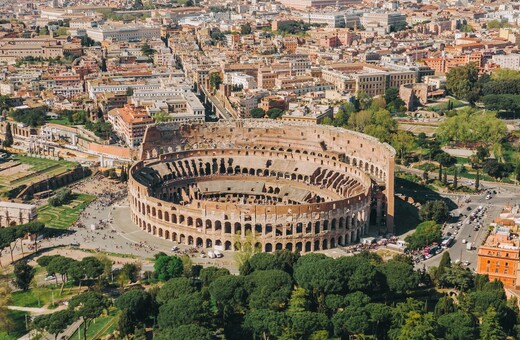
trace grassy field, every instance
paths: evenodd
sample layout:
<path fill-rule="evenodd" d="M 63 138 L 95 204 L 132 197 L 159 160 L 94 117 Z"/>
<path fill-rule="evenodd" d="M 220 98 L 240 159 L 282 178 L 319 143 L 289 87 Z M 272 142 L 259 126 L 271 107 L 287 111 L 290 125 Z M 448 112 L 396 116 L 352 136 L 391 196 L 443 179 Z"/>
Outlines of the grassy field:
<path fill-rule="evenodd" d="M 100 339 L 105 336 L 114 332 L 117 318 L 118 310 L 112 307 L 109 311 L 108 315 L 103 315 L 93 320 L 90 326 L 87 330 L 87 339 L 92 340 Z M 72 340 L 78 338 L 78 331 L 83 331 L 83 327 L 80 327 L 71 337 Z"/>
<path fill-rule="evenodd" d="M 58 119 L 47 119 L 46 122 L 54 124 L 57 124 L 67 126 L 72 126 L 73 124 L 66 118 L 60 118 Z"/>
<path fill-rule="evenodd" d="M 448 101 L 433 106 L 431 106 L 428 108 L 436 112 L 440 111 L 441 110 L 447 110 L 448 106 Z M 458 108 L 463 106 L 467 106 L 468 104 L 462 102 L 456 99 L 452 98 L 450 98 L 450 100 L 453 104 L 453 109 Z"/>
<path fill-rule="evenodd" d="M 45 224 L 49 228 L 62 229 L 66 229 L 74 223 L 78 218 L 82 210 L 91 202 L 95 199 L 95 196 L 80 194 L 75 194 L 73 200 L 67 204 L 58 207 L 54 207 L 48 204 L 43 206 L 38 209 L 38 220 Z"/>
<path fill-rule="evenodd" d="M 17 311 L 10 310 L 8 313 L 8 318 L 11 322 L 11 327 L 9 332 L 0 332 L 0 339 L 5 340 L 14 340 L 19 338 L 27 333 L 25 321 L 25 317 L 28 313 L 21 311 Z"/>
<path fill-rule="evenodd" d="M 27 291 L 21 291 L 13 292 L 11 298 L 11 305 L 25 307 L 33 307 L 38 308 L 52 303 L 54 298 L 54 304 L 72 295 L 77 293 L 77 289 L 64 288 L 63 292 L 61 296 L 59 294 L 60 290 L 60 286 L 50 285 L 51 286 L 33 288 Z"/>

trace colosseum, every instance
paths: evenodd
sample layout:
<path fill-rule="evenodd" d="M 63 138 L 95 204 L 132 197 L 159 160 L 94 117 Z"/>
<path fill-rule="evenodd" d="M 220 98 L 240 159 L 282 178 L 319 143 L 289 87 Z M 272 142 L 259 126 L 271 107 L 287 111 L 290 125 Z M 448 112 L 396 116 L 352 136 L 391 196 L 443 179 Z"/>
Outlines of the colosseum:
<path fill-rule="evenodd" d="M 140 152 L 140 160 L 133 165 L 130 172 L 129 191 L 132 219 L 138 227 L 158 237 L 182 244 L 222 250 L 236 250 L 246 239 L 265 252 L 283 249 L 311 252 L 350 244 L 358 241 L 368 230 L 369 225 L 379 227 L 380 232 L 392 232 L 394 205 L 394 149 L 370 136 L 335 127 L 265 120 L 240 120 L 214 123 L 162 124 L 148 127 Z"/>

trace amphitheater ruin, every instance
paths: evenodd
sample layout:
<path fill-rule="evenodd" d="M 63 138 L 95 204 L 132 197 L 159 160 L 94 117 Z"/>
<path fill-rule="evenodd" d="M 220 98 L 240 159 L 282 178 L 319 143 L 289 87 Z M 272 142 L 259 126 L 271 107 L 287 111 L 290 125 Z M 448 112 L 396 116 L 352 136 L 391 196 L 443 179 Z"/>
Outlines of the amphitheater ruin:
<path fill-rule="evenodd" d="M 393 232 L 394 198 L 394 149 L 370 136 L 335 127 L 264 120 L 239 120 L 213 123 L 163 124 L 148 127 L 140 152 L 140 159 L 130 169 L 129 191 L 132 219 L 138 227 L 156 236 L 182 244 L 222 250 L 237 250 L 246 239 L 266 253 L 281 249 L 297 250 L 303 253 L 327 249 L 354 243 L 367 233 L 369 225 L 378 226 L 381 232 Z"/>

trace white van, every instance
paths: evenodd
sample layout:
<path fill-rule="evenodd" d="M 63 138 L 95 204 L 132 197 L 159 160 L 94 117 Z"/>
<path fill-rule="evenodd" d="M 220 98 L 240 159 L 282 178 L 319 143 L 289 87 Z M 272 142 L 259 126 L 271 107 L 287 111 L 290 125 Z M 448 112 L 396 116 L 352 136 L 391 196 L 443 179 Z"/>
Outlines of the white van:
<path fill-rule="evenodd" d="M 208 251 L 207 256 L 208 254 L 208 257 L 212 259 L 216 258 L 216 256 L 214 252 L 212 251 Z"/>

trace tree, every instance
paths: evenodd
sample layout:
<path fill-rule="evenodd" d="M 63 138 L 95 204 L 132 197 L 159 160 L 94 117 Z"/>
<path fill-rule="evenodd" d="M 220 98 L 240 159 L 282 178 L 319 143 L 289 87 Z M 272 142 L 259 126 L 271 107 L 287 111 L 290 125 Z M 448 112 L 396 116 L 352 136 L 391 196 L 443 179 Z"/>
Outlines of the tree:
<path fill-rule="evenodd" d="M 280 118 L 283 114 L 283 110 L 282 110 L 278 108 L 271 108 L 273 109 L 269 109 L 266 113 L 267 116 L 269 116 L 269 118 L 274 119 Z"/>
<path fill-rule="evenodd" d="M 356 98 L 358 103 L 359 103 L 359 107 L 361 110 L 365 110 L 369 108 L 371 104 L 372 100 L 372 99 L 366 92 L 362 91 L 358 91 Z"/>
<path fill-rule="evenodd" d="M 418 285 L 420 280 L 418 273 L 414 269 L 412 264 L 397 260 L 391 260 L 379 266 L 381 270 L 385 276 L 387 285 L 390 291 L 398 293 L 404 293 L 407 291 L 415 289 Z"/>
<path fill-rule="evenodd" d="M 371 112 L 366 110 L 361 110 L 363 111 L 356 112 L 351 114 L 348 121 L 348 127 L 353 130 L 361 132 L 363 132 L 372 119 L 372 114 Z"/>
<path fill-rule="evenodd" d="M 410 133 L 403 131 L 399 131 L 393 135 L 391 142 L 392 146 L 397 150 L 398 155 L 401 159 L 401 161 L 404 159 L 405 155 L 412 151 L 416 147 L 414 135 Z"/>
<path fill-rule="evenodd" d="M 8 122 L 7 121 L 6 128 L 6 135 L 4 140 L 2 143 L 3 147 L 8 147 L 12 146 L 13 142 L 14 142 L 11 128 L 11 124 Z"/>
<path fill-rule="evenodd" d="M 183 272 L 183 265 L 182 261 L 179 257 L 173 256 L 161 256 L 154 262 L 154 269 L 157 276 L 161 281 L 166 281 L 172 278 L 181 276 Z"/>
<path fill-rule="evenodd" d="M 307 311 L 292 313 L 287 313 L 287 317 L 291 319 L 286 323 L 290 325 L 289 330 L 285 332 L 285 336 L 292 339 L 306 339 L 310 338 L 312 334 L 322 330 L 327 330 L 327 334 L 330 327 L 330 321 L 326 314 Z"/>
<path fill-rule="evenodd" d="M 359 307 L 353 307 L 349 306 L 342 311 L 334 315 L 332 319 L 332 322 L 334 326 L 334 333 L 342 338 L 346 338 L 350 335 L 364 334 L 368 330 L 370 326 L 369 321 L 369 315 L 365 308 Z"/>
<path fill-rule="evenodd" d="M 504 339 L 506 338 L 506 334 L 501 326 L 499 318 L 495 309 L 493 308 L 489 308 L 483 318 L 480 333 L 480 338 L 483 340 L 491 340 Z"/>
<path fill-rule="evenodd" d="M 468 100 L 472 99 L 473 91 L 475 90 L 475 86 L 478 80 L 478 69 L 475 63 L 469 63 L 466 65 L 453 68 L 446 74 L 446 88 L 449 93 L 460 99 Z"/>
<path fill-rule="evenodd" d="M 101 313 L 109 307 L 110 302 L 105 296 L 100 293 L 92 291 L 89 291 L 75 296 L 69 300 L 69 309 L 74 311 L 77 317 L 82 317 L 84 321 L 83 332 L 83 339 L 87 340 L 87 331 L 91 324 L 93 319 L 97 318 Z"/>
<path fill-rule="evenodd" d="M 448 205 L 442 200 L 436 200 L 434 201 L 429 201 L 422 205 L 419 212 L 421 217 L 423 221 L 434 221 L 439 224 L 443 223 L 447 220 L 450 215 Z"/>
<path fill-rule="evenodd" d="M 133 263 L 125 263 L 121 269 L 121 273 L 122 271 L 128 279 L 129 281 L 133 283 L 138 281 L 139 279 L 139 275 L 141 271 L 141 267 L 139 264 Z"/>
<path fill-rule="evenodd" d="M 263 118 L 265 116 L 266 112 L 261 108 L 255 108 L 250 111 L 251 117 L 256 118 Z"/>
<path fill-rule="evenodd" d="M 222 83 L 222 79 L 219 73 L 217 72 L 212 72 L 209 78 L 209 82 L 210 86 L 213 91 L 217 90 Z"/>
<path fill-rule="evenodd" d="M 254 272 L 246 277 L 246 288 L 249 294 L 249 305 L 251 309 L 270 309 L 279 310 L 284 309 L 291 295 L 292 289 L 293 288 L 292 279 L 286 272 L 279 270 L 260 270 Z"/>
<path fill-rule="evenodd" d="M 264 339 L 268 339 L 272 336 L 277 337 L 281 336 L 283 331 L 284 327 L 287 323 L 284 313 L 270 310 L 259 309 L 250 312 L 245 316 L 244 320 L 243 327 L 255 335 Z"/>
<path fill-rule="evenodd" d="M 208 287 L 213 282 L 220 277 L 230 275 L 230 273 L 228 269 L 215 267 L 211 266 L 212 267 L 206 267 L 201 270 L 200 275 L 200 279 L 202 282 L 203 286 Z"/>
<path fill-rule="evenodd" d="M 28 290 L 31 282 L 35 274 L 35 269 L 29 265 L 26 261 L 20 261 L 15 264 L 14 268 L 14 272 L 15 278 L 14 283 L 16 286 L 24 291 Z"/>
<path fill-rule="evenodd" d="M 209 314 L 208 316 L 209 305 L 202 297 L 200 293 L 196 293 L 188 295 L 183 295 L 178 298 L 170 300 L 164 304 L 159 308 L 158 323 L 161 328 L 171 328 L 194 323 L 201 325 L 208 321 Z"/>
<path fill-rule="evenodd" d="M 206 328 L 202 326 L 195 324 L 189 324 L 187 325 L 183 325 L 173 328 L 169 328 L 165 330 L 160 330 L 156 337 L 154 331 L 154 339 L 161 340 L 183 339 L 212 340 L 211 332 Z"/>
<path fill-rule="evenodd" d="M 117 299 L 115 304 L 117 308 L 124 312 L 124 317 L 120 318 L 118 328 L 124 330 L 124 335 L 133 333 L 134 328 L 146 322 L 153 313 L 154 308 L 151 295 L 147 292 L 139 289 L 132 289 L 126 292 Z"/>
<path fill-rule="evenodd" d="M 209 287 L 209 291 L 212 299 L 215 303 L 217 310 L 217 316 L 223 320 L 227 320 L 236 314 L 241 314 L 246 310 L 247 298 L 247 292 L 245 288 L 245 278 L 242 276 L 237 276 L 228 275 L 217 278 Z"/>
<path fill-rule="evenodd" d="M 447 252 L 443 252 L 436 274 L 435 281 L 438 281 L 441 276 L 445 273 L 446 269 L 451 267 L 451 258 L 449 252 L 445 251 Z"/>
<path fill-rule="evenodd" d="M 141 48 L 142 54 L 148 57 L 149 57 L 154 54 L 155 50 L 153 48 L 152 49 L 148 43 L 144 43 Z"/>
<path fill-rule="evenodd" d="M 250 25 L 249 24 L 245 24 L 240 26 L 241 31 L 241 35 L 247 35 L 251 34 L 252 30 Z"/>
<path fill-rule="evenodd" d="M 435 306 L 434 312 L 434 316 L 437 318 L 441 317 L 440 316 L 455 312 L 455 306 L 451 297 L 447 296 L 443 296 L 443 297 L 439 299 L 439 300 Z"/>
<path fill-rule="evenodd" d="M 456 163 L 456 159 L 447 153 L 443 151 L 442 151 L 435 156 L 435 160 L 439 163 L 439 180 L 443 180 L 444 183 L 446 183 L 446 170 L 444 173 L 444 179 L 440 178 L 442 177 L 442 169 L 453 165 Z"/>
<path fill-rule="evenodd" d="M 425 221 L 418 225 L 414 233 L 406 237 L 405 240 L 408 244 L 408 248 L 413 250 L 421 248 L 430 244 L 434 242 L 439 242 L 441 238 L 442 234 L 440 226 L 434 221 Z"/>
<path fill-rule="evenodd" d="M 166 122 L 172 119 L 172 117 L 167 113 L 163 111 L 159 111 L 153 115 L 154 120 L 157 122 Z"/>
<path fill-rule="evenodd" d="M 445 334 L 444 337 L 447 340 L 471 340 L 477 338 L 477 326 L 476 321 L 472 315 L 459 311 L 450 313 L 441 315 L 438 318 L 438 323 L 443 329 Z"/>
<path fill-rule="evenodd" d="M 50 314 L 37 316 L 34 321 L 36 328 L 44 330 L 51 334 L 54 334 L 54 338 L 57 339 L 59 333 L 63 332 L 67 327 L 73 323 L 74 319 L 74 312 L 70 310 L 63 310 Z"/>
<path fill-rule="evenodd" d="M 432 313 L 421 314 L 417 312 L 410 312 L 404 324 L 399 333 L 398 340 L 421 339 L 425 340 L 428 339 L 434 340 L 439 338 L 440 331 L 439 327 L 434 318 Z"/>
<path fill-rule="evenodd" d="M 178 277 L 169 280 L 165 284 L 159 291 L 157 295 L 156 299 L 159 304 L 163 304 L 170 300 L 182 297 L 183 296 L 192 294 L 196 292 L 196 289 L 194 285 L 192 280 L 187 278 L 182 277 Z"/>
<path fill-rule="evenodd" d="M 473 274 L 467 269 L 456 266 L 446 268 L 445 272 L 439 278 L 439 286 L 447 288 L 455 288 L 461 291 L 466 291 L 474 286 Z"/>

